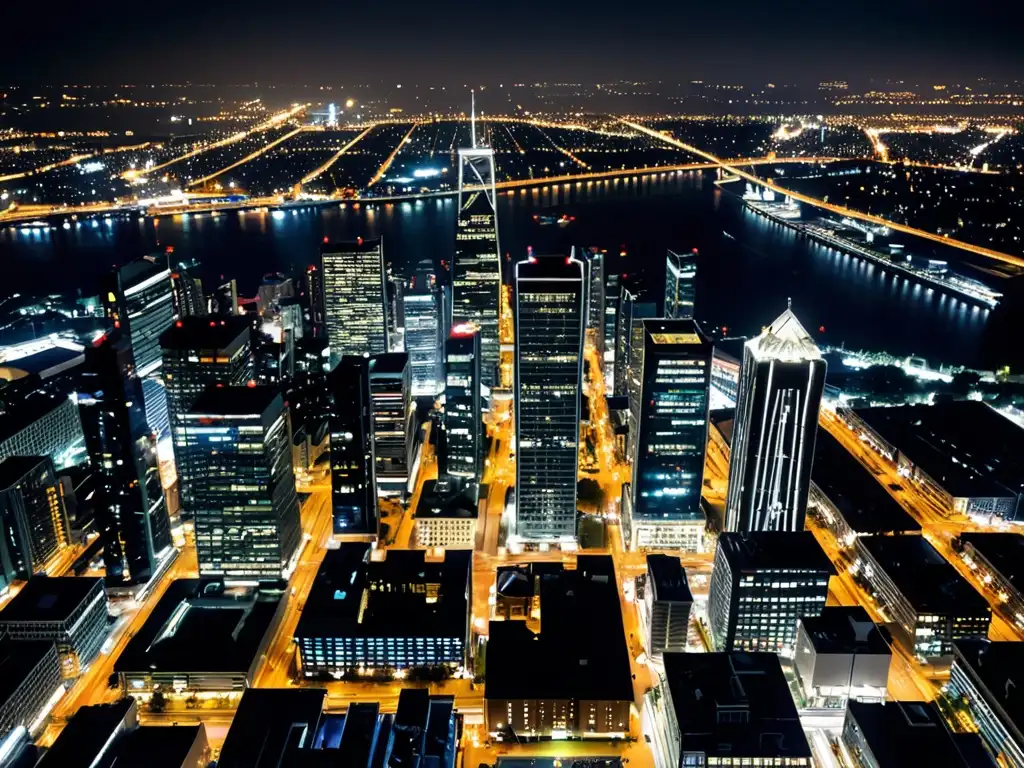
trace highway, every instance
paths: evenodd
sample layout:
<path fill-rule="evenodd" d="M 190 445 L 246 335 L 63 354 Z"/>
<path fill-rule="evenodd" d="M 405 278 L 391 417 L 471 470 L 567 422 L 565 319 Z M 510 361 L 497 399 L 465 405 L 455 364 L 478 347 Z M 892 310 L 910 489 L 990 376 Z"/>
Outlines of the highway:
<path fill-rule="evenodd" d="M 325 163 L 312 171 L 301 179 L 299 184 L 304 185 L 315 179 L 331 168 L 335 163 L 339 159 L 345 154 L 371 131 L 373 127 L 368 127 L 351 140 L 344 145 Z"/>
<path fill-rule="evenodd" d="M 199 187 L 227 172 L 235 168 L 243 165 L 257 158 L 273 148 L 290 139 L 298 134 L 311 129 L 309 126 L 300 126 L 273 141 L 266 143 L 255 151 L 236 161 L 204 177 L 191 181 L 186 187 L 191 188 Z"/>

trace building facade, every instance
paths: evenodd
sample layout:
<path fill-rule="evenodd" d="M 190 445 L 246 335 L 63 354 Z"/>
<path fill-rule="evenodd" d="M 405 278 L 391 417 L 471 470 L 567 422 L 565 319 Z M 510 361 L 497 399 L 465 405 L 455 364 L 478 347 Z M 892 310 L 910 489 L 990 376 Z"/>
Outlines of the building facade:
<path fill-rule="evenodd" d="M 482 470 L 482 438 L 483 430 L 480 389 L 481 375 L 480 335 L 475 326 L 464 324 L 453 327 L 445 345 L 445 405 L 443 417 L 443 459 L 447 475 L 466 480 L 479 480 Z"/>
<path fill-rule="evenodd" d="M 5 671 L 4 693 L 0 705 L 0 734 L 6 736 L 12 729 L 21 726 L 27 729 L 31 738 L 38 734 L 59 693 L 63 693 L 60 662 L 56 646 L 53 642 L 41 641 L 19 641 L 4 639 L 0 644 L 0 665 Z"/>
<path fill-rule="evenodd" d="M 70 545 L 70 527 L 59 482 L 51 460 L 45 456 L 13 456 L 0 461 L 0 565 L 6 585 L 14 579 L 27 579 L 36 573 L 43 572 L 52 559 Z"/>
<path fill-rule="evenodd" d="M 677 319 L 693 319 L 695 306 L 696 288 L 695 284 L 697 268 L 696 264 L 697 250 L 686 253 L 678 253 L 668 250 L 666 260 L 666 286 L 664 308 L 664 313 L 666 317 Z"/>
<path fill-rule="evenodd" d="M 369 363 L 369 378 L 374 437 L 373 442 L 378 494 L 406 496 L 413 462 L 415 415 L 415 404 L 411 396 L 411 368 L 408 353 L 390 353 L 371 357 Z"/>
<path fill-rule="evenodd" d="M 606 262 L 604 266 L 605 272 L 605 279 L 603 295 L 603 321 L 604 325 L 603 338 L 604 342 L 602 358 L 603 373 L 605 381 L 605 388 L 610 393 L 614 393 L 615 362 L 617 351 L 617 337 L 618 319 L 620 306 L 621 280 L 619 273 L 611 269 L 611 264 Z"/>
<path fill-rule="evenodd" d="M 685 572 L 678 558 L 662 554 L 647 555 L 642 601 L 638 604 L 644 607 L 641 613 L 647 633 L 647 647 L 649 655 L 656 657 L 666 652 L 686 652 L 688 629 L 693 600 L 687 581 Z"/>
<path fill-rule="evenodd" d="M 333 528 L 334 533 L 352 533 L 378 536 L 379 518 L 373 420 L 370 390 L 369 359 L 361 356 L 346 356 L 341 359 L 328 376 L 329 397 L 331 402 L 329 419 Z"/>
<path fill-rule="evenodd" d="M 382 354 L 389 352 L 387 295 L 382 239 L 360 239 L 355 242 L 324 244 L 321 248 L 325 315 L 332 362 L 337 362 L 343 355 Z"/>
<path fill-rule="evenodd" d="M 824 384 L 826 364 L 817 347 L 791 310 L 787 310 L 757 337 L 745 343 L 732 443 L 726 507 L 726 531 L 802 531 L 804 527 L 820 405 Z"/>
<path fill-rule="evenodd" d="M 583 370 L 584 272 L 582 263 L 572 257 L 532 257 L 516 265 L 515 393 L 517 497 L 515 534 L 526 540 L 554 540 L 575 538 L 576 503 L 580 401 Z"/>
<path fill-rule="evenodd" d="M 404 294 L 405 322 L 405 348 L 410 360 L 413 397 L 436 396 L 441 388 L 441 358 L 443 346 L 440 333 L 439 292 L 428 285 L 422 287 L 418 286 Z"/>
<path fill-rule="evenodd" d="M 83 428 L 76 401 L 63 393 L 40 388 L 11 405 L 0 421 L 0 459 L 12 456 L 49 456 L 58 470 L 80 463 L 86 459 L 86 452 Z"/>
<path fill-rule="evenodd" d="M 637 433 L 632 464 L 632 503 L 629 515 L 624 518 L 624 532 L 631 548 L 678 548 L 693 552 L 703 550 L 705 517 L 700 505 L 707 438 L 712 346 L 693 320 L 643 320 L 644 350 L 640 372 L 641 396 L 632 404 L 638 408 L 635 418 Z"/>

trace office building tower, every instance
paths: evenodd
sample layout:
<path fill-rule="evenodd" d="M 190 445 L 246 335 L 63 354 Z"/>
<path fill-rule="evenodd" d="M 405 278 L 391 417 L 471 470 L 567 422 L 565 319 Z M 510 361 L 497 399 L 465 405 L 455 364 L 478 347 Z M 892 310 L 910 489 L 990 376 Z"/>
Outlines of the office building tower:
<path fill-rule="evenodd" d="M 0 641 L 0 667 L 3 684 L 0 688 L 0 739 L 6 740 L 11 731 L 21 726 L 26 729 L 30 738 L 37 736 L 41 731 L 47 715 L 63 690 L 60 661 L 56 645 L 51 641 L 18 641 L 3 637 Z"/>
<path fill-rule="evenodd" d="M 167 395 L 168 409 L 182 509 L 191 514 L 193 501 L 191 483 L 195 473 L 189 462 L 189 455 L 185 448 L 184 426 L 187 412 L 210 384 L 218 384 L 228 386 L 245 384 L 254 378 L 251 325 L 246 318 L 238 316 L 217 319 L 202 317 L 184 317 L 174 322 L 160 337 L 163 362 L 163 374 Z"/>
<path fill-rule="evenodd" d="M 201 394 L 184 417 L 185 450 L 195 474 L 192 479 L 195 537 L 200 577 L 222 578 L 226 581 L 270 582 L 288 578 L 300 543 L 301 532 L 291 453 L 288 413 L 282 397 L 274 388 L 253 386 L 213 386 Z"/>
<path fill-rule="evenodd" d="M 787 310 L 758 336 L 745 343 L 732 443 L 726 509 L 726 531 L 803 531 L 820 404 L 824 385 L 826 364 L 814 342 L 791 310 Z"/>
<path fill-rule="evenodd" d="M 602 361 L 606 392 L 614 393 L 615 362 L 617 351 L 617 332 L 621 293 L 621 276 L 616 272 L 610 270 L 611 265 L 605 263 L 605 281 L 603 297 L 603 315 L 604 329 L 603 334 L 604 344 Z"/>
<path fill-rule="evenodd" d="M 328 387 L 331 404 L 329 420 L 333 523 L 333 533 L 356 533 L 377 536 L 379 528 L 379 514 L 374 452 L 374 433 L 370 391 L 369 358 L 361 356 L 344 356 L 328 375 Z"/>
<path fill-rule="evenodd" d="M 517 508 L 515 532 L 521 538 L 531 540 L 553 540 L 575 537 L 575 531 L 580 395 L 582 378 L 585 277 L 582 263 L 570 257 L 551 256 L 531 257 L 516 264 L 515 400 L 517 471 Z"/>
<path fill-rule="evenodd" d="M 344 355 L 383 354 L 388 352 L 388 329 L 387 292 L 381 239 L 364 240 L 360 237 L 356 242 L 323 244 L 321 248 L 325 303 L 325 314 L 332 361 L 338 362 Z"/>
<path fill-rule="evenodd" d="M 284 331 L 277 339 L 271 334 L 260 332 L 255 333 L 253 338 L 254 378 L 259 385 L 279 387 L 290 381 L 294 374 L 295 351 L 294 344 L 295 337 L 291 331 Z"/>
<path fill-rule="evenodd" d="M 642 359 L 640 396 L 630 405 L 638 410 L 633 416 L 637 429 L 632 470 L 632 505 L 624 517 L 625 533 L 631 547 L 678 548 L 693 552 L 702 550 L 705 518 L 700 505 L 707 437 L 712 347 L 693 320 L 659 320 L 643 320 L 644 350 Z"/>
<path fill-rule="evenodd" d="M 146 419 L 150 429 L 158 436 L 169 434 L 166 398 L 160 373 L 162 362 L 159 340 L 160 334 L 170 326 L 174 318 L 171 275 L 166 254 L 144 256 L 112 272 L 108 277 L 102 293 L 106 315 L 114 328 L 122 331 L 130 341 L 136 375 L 140 381 Z"/>
<path fill-rule="evenodd" d="M 712 639 L 716 649 L 730 651 L 769 651 L 790 657 L 794 654 L 798 619 L 809 616 L 819 616 L 826 603 L 829 579 L 836 571 L 811 532 L 796 532 L 724 533 L 719 537 L 709 591 L 708 613 Z"/>
<path fill-rule="evenodd" d="M 405 324 L 404 297 L 407 290 L 406 280 L 403 276 L 393 271 L 392 266 L 388 263 L 386 270 L 388 352 L 405 352 L 404 328 Z"/>
<path fill-rule="evenodd" d="M 323 277 L 323 271 L 314 264 L 308 266 L 306 270 L 306 296 L 309 318 L 315 338 L 325 337 L 325 299 Z"/>
<path fill-rule="evenodd" d="M 261 283 L 257 289 L 257 307 L 259 314 L 265 315 L 274 311 L 286 299 L 296 298 L 296 290 L 294 282 L 291 278 L 279 273 L 269 273 L 264 275 Z"/>
<path fill-rule="evenodd" d="M 642 600 L 637 601 L 646 631 L 646 647 L 650 656 L 657 657 L 666 652 L 686 652 L 689 621 L 693 600 L 684 570 L 678 558 L 663 554 L 652 554 L 646 556 L 646 572 L 644 576 Z"/>
<path fill-rule="evenodd" d="M 200 280 L 192 275 L 184 267 L 180 266 L 171 272 L 172 297 L 174 314 L 178 317 L 200 317 L 207 315 L 207 308 Z"/>
<path fill-rule="evenodd" d="M 481 372 L 483 383 L 489 387 L 495 386 L 500 352 L 499 320 L 501 283 L 500 251 L 497 228 L 494 154 L 491 148 L 477 148 L 475 140 L 472 148 L 459 150 L 459 203 L 453 271 L 451 325 L 472 323 L 480 330 Z"/>
<path fill-rule="evenodd" d="M 375 470 L 378 492 L 388 495 L 406 495 L 412 461 L 415 420 L 415 404 L 411 397 L 411 375 L 409 357 L 406 353 L 390 353 L 371 357 L 369 363 L 369 375 L 372 413 L 373 418 Z"/>
<path fill-rule="evenodd" d="M 57 470 L 84 462 L 86 458 L 84 435 L 78 408 L 74 399 L 57 386 L 41 385 L 24 394 L 17 393 L 7 396 L 13 386 L 9 385 L 4 391 L 4 397 L 0 405 L 0 459 L 12 456 L 49 456 Z"/>
<path fill-rule="evenodd" d="M 439 291 L 429 283 L 425 284 L 418 280 L 403 296 L 405 321 L 404 329 L 405 349 L 409 357 L 412 377 L 412 393 L 414 397 L 428 396 L 433 397 L 439 393 L 441 376 L 441 355 L 443 347 L 440 331 Z"/>
<path fill-rule="evenodd" d="M 58 479 L 51 458 L 44 456 L 15 456 L 0 460 L 0 565 L 2 580 L 0 588 L 9 585 L 13 579 L 27 579 L 36 573 L 44 572 L 49 562 L 70 544 L 70 527 Z"/>
<path fill-rule="evenodd" d="M 451 334 L 445 344 L 445 404 L 443 418 L 443 449 L 441 453 L 446 475 L 469 481 L 479 481 L 482 470 L 482 439 L 483 431 L 480 390 L 481 373 L 480 336 L 475 326 L 464 324 L 452 328 Z"/>
<path fill-rule="evenodd" d="M 108 588 L 130 588 L 149 582 L 169 560 L 173 551 L 169 521 L 158 470 L 155 444 L 142 408 L 141 383 L 135 373 L 131 345 L 124 335 L 116 332 L 86 350 L 86 369 L 81 378 L 77 397 L 90 461 L 96 476 L 95 502 L 96 526 L 103 542 L 103 554 Z"/>
<path fill-rule="evenodd" d="M 665 317 L 677 319 L 693 319 L 694 313 L 696 290 L 695 284 L 697 268 L 696 263 L 697 249 L 687 253 L 678 253 L 668 250 L 666 261 L 666 282 L 664 312 Z"/>
<path fill-rule="evenodd" d="M 640 368 L 642 361 L 644 342 L 643 319 L 658 317 L 657 302 L 645 300 L 643 296 L 627 287 L 622 286 L 616 333 L 616 350 L 614 376 L 614 394 L 618 396 L 628 396 L 631 403 L 639 398 L 640 382 Z M 627 447 L 631 455 L 636 425 L 630 421 L 629 426 L 630 433 L 627 438 Z"/>
<path fill-rule="evenodd" d="M 578 249 L 578 254 L 586 269 L 586 287 L 587 293 L 586 308 L 586 331 L 587 339 L 594 345 L 600 360 L 603 355 L 605 331 L 605 261 L 607 254 L 606 250 L 590 247 Z M 574 247 L 574 256 L 577 255 L 577 249 Z"/>
<path fill-rule="evenodd" d="M 233 278 L 218 287 L 213 297 L 213 302 L 214 306 L 211 309 L 211 314 L 217 314 L 223 316 L 231 316 L 239 314 L 239 305 L 237 285 L 237 281 Z"/>

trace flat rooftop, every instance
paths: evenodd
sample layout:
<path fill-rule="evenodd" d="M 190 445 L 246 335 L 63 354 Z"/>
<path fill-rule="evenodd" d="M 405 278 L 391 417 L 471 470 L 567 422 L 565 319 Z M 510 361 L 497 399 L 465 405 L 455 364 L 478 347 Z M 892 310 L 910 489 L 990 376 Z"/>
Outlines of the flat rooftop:
<path fill-rule="evenodd" d="M 369 560 L 370 545 L 365 543 L 344 543 L 337 549 L 328 551 L 315 578 L 295 632 L 295 637 L 386 637 L 415 635 L 437 637 L 463 637 L 468 633 L 469 609 L 467 598 L 470 576 L 471 552 L 448 550 L 443 561 L 427 561 L 423 550 L 389 550 L 382 561 Z M 436 599 L 429 603 L 425 589 L 414 588 L 427 584 L 437 585 Z"/>
<path fill-rule="evenodd" d="M 5 638 L 0 641 L 0 704 L 9 701 L 13 693 L 23 684 L 26 679 L 47 654 L 55 651 L 55 644 L 51 641 L 17 641 Z"/>
<path fill-rule="evenodd" d="M 210 385 L 199 397 L 193 405 L 189 412 L 193 414 L 204 414 L 234 416 L 251 415 L 255 414 L 262 415 L 281 394 L 274 386 L 218 386 Z"/>
<path fill-rule="evenodd" d="M 773 653 L 728 652 L 699 654 L 669 653 L 664 654 L 665 677 L 685 749 L 703 751 L 710 757 L 730 756 L 734 759 L 749 757 L 810 757 L 811 753 L 777 655 Z M 727 715 L 738 710 L 747 712 L 747 720 L 741 723 Z"/>
<path fill-rule="evenodd" d="M 247 673 L 283 595 L 273 592 L 258 592 L 252 589 L 231 589 L 221 593 L 212 592 L 202 593 L 200 579 L 178 579 L 171 584 L 142 627 L 129 642 L 113 666 L 117 673 L 206 672 Z"/>
<path fill-rule="evenodd" d="M 18 593 L 0 613 L 0 626 L 7 622 L 24 622 L 31 621 L 54 622 L 64 621 L 95 591 L 102 596 L 104 579 L 97 577 L 50 577 L 42 575 L 37 575 L 29 579 Z"/>
<path fill-rule="evenodd" d="M 818 428 L 815 453 L 812 469 L 812 480 L 819 489 L 839 511 L 848 526 L 857 534 L 916 533 L 921 532 L 921 527 L 858 460 L 845 449 L 828 431 Z"/>
<path fill-rule="evenodd" d="M 655 599 L 676 602 L 685 602 L 692 603 L 693 599 L 688 584 L 685 571 L 678 557 L 664 554 L 650 554 L 645 557 L 649 578 L 648 586 L 654 590 Z"/>
<path fill-rule="evenodd" d="M 987 602 L 927 540 L 920 536 L 892 536 L 888 537 L 860 537 L 857 547 L 863 547 L 890 579 L 916 612 L 930 614 L 987 615 L 991 612 Z"/>
<path fill-rule="evenodd" d="M 51 413 L 66 403 L 69 399 L 67 395 L 45 387 L 41 387 L 7 405 L 0 412 L 0 442 L 6 441 L 40 419 Z"/>
<path fill-rule="evenodd" d="M 799 620 L 818 654 L 843 654 L 850 653 L 891 655 L 891 648 L 864 608 L 860 606 L 830 606 L 824 608 L 819 616 L 805 616 Z"/>
<path fill-rule="evenodd" d="M 728 559 L 734 572 L 747 570 L 751 571 L 773 569 L 804 570 L 819 571 L 834 575 L 835 568 L 810 531 L 794 532 L 749 532 L 745 533 L 725 532 L 719 536 L 718 547 Z"/>
<path fill-rule="evenodd" d="M 964 760 L 935 706 L 928 702 L 893 701 L 882 704 L 852 700 L 848 702 L 847 718 L 856 722 L 877 761 L 879 768 L 905 768 L 909 765 L 942 766 L 949 768 L 968 768 L 973 765 Z"/>
<path fill-rule="evenodd" d="M 984 533 L 969 532 L 960 535 L 959 540 L 964 546 L 968 544 L 1002 576 L 1019 590 L 1024 590 L 1024 535 L 1017 533 L 1002 533 L 998 532 Z"/>
<path fill-rule="evenodd" d="M 205 727 L 202 723 L 193 725 L 151 726 L 139 727 L 123 736 L 116 745 L 114 754 L 108 759 L 95 764 L 96 768 L 119 768 L 131 766 L 138 766 L 148 768 L 180 768 L 186 764 L 186 760 L 197 740 L 205 739 Z"/>
<path fill-rule="evenodd" d="M 321 719 L 327 690 L 313 688 L 261 689 L 249 688 L 243 694 L 222 747 L 218 768 L 278 768 L 287 749 L 311 745 Z"/>
<path fill-rule="evenodd" d="M 55 345 L 55 346 L 22 357 L 7 361 L 0 368 L 22 371 L 29 375 L 35 374 L 44 379 L 80 364 L 84 362 L 84 349 L 66 346 Z"/>
<path fill-rule="evenodd" d="M 159 342 L 162 349 L 185 350 L 225 350 L 235 346 L 240 346 L 249 339 L 251 332 L 251 322 L 246 318 L 241 316 L 217 317 L 219 318 L 186 316 L 179 319 L 159 336 Z"/>
<path fill-rule="evenodd" d="M 375 355 L 370 358 L 369 369 L 371 377 L 380 376 L 399 376 L 403 375 L 408 367 L 409 361 L 409 357 L 407 353 L 401 352 L 394 352 Z"/>
<path fill-rule="evenodd" d="M 856 409 L 853 413 L 884 440 L 893 446 L 956 498 L 971 498 L 1004 497 L 1024 492 L 1024 430 L 985 403 L 974 401 L 955 401 L 949 403 Z"/>
<path fill-rule="evenodd" d="M 436 488 L 437 480 L 428 480 L 424 482 L 422 492 L 414 514 L 415 519 L 477 519 L 479 510 L 479 485 L 471 484 L 457 492 L 451 493 L 438 492 Z"/>
<path fill-rule="evenodd" d="M 1018 695 L 1016 689 L 1017 681 L 1024 679 L 1024 643 L 1009 641 L 998 642 L 980 638 L 970 638 L 954 641 L 954 661 L 968 668 L 970 677 L 981 683 L 980 688 L 987 689 L 985 696 L 996 703 L 1012 724 L 1018 742 L 1024 731 L 1024 696 Z"/>
<path fill-rule="evenodd" d="M 39 464 L 49 460 L 46 456 L 9 456 L 0 460 L 0 490 L 7 490 L 20 482 L 26 474 L 36 469 Z"/>
<path fill-rule="evenodd" d="M 590 700 L 626 701 L 633 699 L 632 680 L 612 557 L 604 555 L 578 555 L 576 570 L 568 570 L 557 564 L 536 574 L 539 581 L 541 632 L 535 635 L 523 620 L 491 621 L 484 697 L 492 699 L 576 698 Z"/>
<path fill-rule="evenodd" d="M 136 702 L 130 697 L 126 697 L 118 702 L 80 707 L 63 728 L 56 740 L 43 756 L 36 768 L 90 768 L 94 760 L 115 732 L 127 719 Z"/>

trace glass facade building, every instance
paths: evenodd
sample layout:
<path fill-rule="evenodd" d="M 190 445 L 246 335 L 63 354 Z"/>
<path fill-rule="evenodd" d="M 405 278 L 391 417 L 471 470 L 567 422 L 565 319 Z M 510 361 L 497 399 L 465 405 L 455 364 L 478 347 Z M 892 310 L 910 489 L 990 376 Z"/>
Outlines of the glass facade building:
<path fill-rule="evenodd" d="M 411 397 L 411 377 L 409 357 L 406 353 L 390 353 L 371 357 L 369 364 L 369 375 L 374 437 L 374 456 L 376 464 L 376 480 L 379 493 L 405 495 L 412 463 L 413 441 L 413 432 L 415 424 L 415 404 Z"/>
<path fill-rule="evenodd" d="M 603 315 L 604 329 L 603 368 L 606 390 L 610 393 L 614 392 L 615 361 L 617 352 L 617 334 L 619 310 L 621 294 L 621 278 L 619 274 L 610 270 L 610 265 L 605 263 L 605 280 L 603 296 Z"/>
<path fill-rule="evenodd" d="M 333 533 L 369 534 L 377 537 L 379 527 L 379 514 L 375 466 L 374 435 L 370 390 L 369 358 L 361 356 L 344 356 L 328 375 L 330 407 L 329 423 L 333 521 Z"/>
<path fill-rule="evenodd" d="M 639 411 L 633 416 L 638 428 L 632 470 L 633 507 L 624 522 L 630 547 L 681 548 L 691 552 L 702 549 L 705 518 L 700 505 L 707 437 L 712 347 L 693 320 L 658 320 L 643 320 L 644 348 L 641 369 L 641 396 L 635 401 Z"/>
<path fill-rule="evenodd" d="M 667 252 L 666 265 L 666 283 L 664 313 L 666 317 L 677 319 L 692 319 L 694 315 L 696 288 L 695 284 L 697 268 L 696 263 L 697 253 L 695 248 L 693 252 L 685 253 L 676 253 L 670 250 Z"/>
<path fill-rule="evenodd" d="M 443 454 L 446 474 L 475 481 L 481 477 L 482 436 L 482 420 L 480 390 L 480 335 L 473 325 L 454 326 L 445 346 L 445 405 L 443 417 L 444 445 Z"/>
<path fill-rule="evenodd" d="M 332 361 L 337 362 L 343 355 L 382 354 L 388 352 L 388 315 L 382 240 L 378 238 L 346 243 L 324 244 L 321 248 L 325 316 Z"/>
<path fill-rule="evenodd" d="M 70 544 L 69 524 L 63 499 L 52 461 L 46 456 L 13 456 L 0 461 L 0 569 L 6 586 L 14 579 L 27 579 L 35 573 L 43 572 L 48 562 Z"/>
<path fill-rule="evenodd" d="M 439 293 L 429 286 L 417 286 L 405 293 L 403 298 L 405 313 L 405 348 L 410 360 L 413 397 L 436 396 L 440 388 L 440 367 L 442 346 L 440 330 Z"/>
<path fill-rule="evenodd" d="M 531 257 L 516 264 L 515 400 L 517 471 L 517 507 L 515 533 L 526 540 L 552 540 L 575 537 L 576 494 L 581 386 L 582 381 L 585 272 L 582 262 L 570 257 L 553 256 Z"/>
<path fill-rule="evenodd" d="M 184 418 L 184 432 L 190 465 L 197 471 L 193 479 L 195 535 L 200 577 L 213 577 L 236 582 L 274 582 L 288 576 L 301 539 L 299 512 L 292 466 L 287 409 L 280 394 L 271 387 L 211 386 L 198 398 Z"/>

